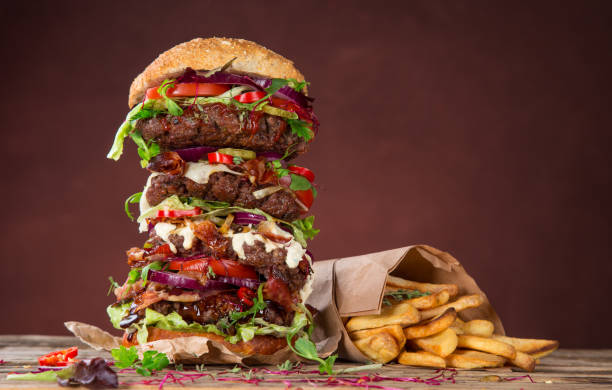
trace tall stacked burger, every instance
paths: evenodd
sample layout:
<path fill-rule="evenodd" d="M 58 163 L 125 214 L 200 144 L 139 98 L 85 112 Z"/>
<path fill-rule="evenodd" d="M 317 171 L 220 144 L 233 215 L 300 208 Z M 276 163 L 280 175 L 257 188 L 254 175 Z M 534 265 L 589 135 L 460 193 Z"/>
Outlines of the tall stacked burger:
<path fill-rule="evenodd" d="M 139 204 L 138 229 L 147 236 L 144 243 L 127 251 L 128 276 L 123 284 L 114 283 L 116 301 L 106 309 L 114 326 L 124 330 L 123 344 L 127 346 L 158 340 L 189 336 L 201 336 L 223 344 L 230 350 L 241 355 L 271 354 L 287 346 L 288 335 L 297 335 L 311 324 L 312 316 L 304 302 L 312 290 L 312 257 L 306 245 L 319 231 L 313 227 L 314 217 L 307 216 L 316 194 L 313 171 L 290 162 L 306 151 L 317 133 L 318 123 L 304 77 L 289 60 L 255 43 L 239 39 L 210 38 L 193 40 L 176 46 L 161 54 L 132 83 L 129 95 L 130 112 L 118 130 L 108 157 L 115 160 L 120 158 L 126 138 L 131 138 L 136 144 L 142 167 L 150 171 L 144 189 L 126 199 L 125 209 L 131 219 L 130 204 Z"/>

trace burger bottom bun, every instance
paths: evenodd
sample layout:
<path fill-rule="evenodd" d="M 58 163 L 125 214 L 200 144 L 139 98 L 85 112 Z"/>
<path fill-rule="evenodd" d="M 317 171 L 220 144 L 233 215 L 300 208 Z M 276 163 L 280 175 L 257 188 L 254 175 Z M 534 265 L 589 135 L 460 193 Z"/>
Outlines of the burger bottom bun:
<path fill-rule="evenodd" d="M 235 344 L 230 343 L 225 340 L 223 336 L 220 336 L 213 333 L 169 331 L 154 327 L 148 327 L 148 342 L 166 339 L 171 339 L 183 337 L 204 337 L 214 341 L 223 345 L 231 352 L 245 356 L 249 356 L 257 354 L 264 355 L 271 355 L 280 350 L 288 346 L 285 339 L 267 335 L 257 335 L 251 340 L 247 342 L 242 341 Z M 122 342 L 125 347 L 129 347 L 133 345 L 138 345 L 136 334 L 133 335 L 131 341 L 128 340 L 128 333 L 125 331 Z"/>

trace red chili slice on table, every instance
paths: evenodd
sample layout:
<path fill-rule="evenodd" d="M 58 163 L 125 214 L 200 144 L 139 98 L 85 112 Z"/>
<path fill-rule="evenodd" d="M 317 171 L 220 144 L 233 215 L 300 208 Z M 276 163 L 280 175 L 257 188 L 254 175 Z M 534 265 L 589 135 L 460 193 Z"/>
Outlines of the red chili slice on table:
<path fill-rule="evenodd" d="M 44 366 L 66 366 L 77 361 L 74 359 L 78 354 L 78 347 L 72 347 L 67 349 L 63 350 L 56 351 L 42 356 L 38 358 L 39 365 Z"/>

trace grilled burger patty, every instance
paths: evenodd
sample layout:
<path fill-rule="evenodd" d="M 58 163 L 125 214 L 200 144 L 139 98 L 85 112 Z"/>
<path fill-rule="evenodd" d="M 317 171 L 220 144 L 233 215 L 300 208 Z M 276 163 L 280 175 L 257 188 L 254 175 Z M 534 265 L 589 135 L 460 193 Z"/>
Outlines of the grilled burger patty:
<path fill-rule="evenodd" d="M 254 185 L 249 181 L 247 176 L 239 176 L 224 172 L 213 173 L 206 184 L 199 184 L 183 176 L 161 174 L 151 178 L 151 183 L 145 195 L 149 204 L 155 206 L 168 197 L 174 195 L 201 198 L 199 199 L 228 202 L 233 205 L 253 209 L 257 208 L 277 218 L 288 221 L 292 221 L 298 218 L 301 210 L 293 196 L 285 190 L 278 191 L 261 199 L 257 199 L 252 195 L 253 191 L 267 187 Z"/>
<path fill-rule="evenodd" d="M 209 146 L 229 147 L 249 149 L 259 152 L 275 152 L 283 154 L 290 145 L 295 145 L 295 154 L 300 154 L 306 152 L 307 144 L 304 140 L 293 133 L 283 118 L 266 114 L 258 111 L 252 113 L 241 111 L 234 107 L 219 103 L 205 105 L 193 106 L 185 108 L 182 116 L 162 115 L 152 118 L 137 120 L 136 127 L 146 141 L 153 141 L 159 144 L 163 150 L 171 150 L 204 145 Z"/>

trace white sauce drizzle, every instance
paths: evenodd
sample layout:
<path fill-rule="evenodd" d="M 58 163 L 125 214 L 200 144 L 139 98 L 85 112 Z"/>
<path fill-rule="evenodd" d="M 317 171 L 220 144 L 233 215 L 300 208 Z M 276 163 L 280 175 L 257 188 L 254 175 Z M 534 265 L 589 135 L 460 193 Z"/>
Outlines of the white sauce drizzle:
<path fill-rule="evenodd" d="M 172 224 L 164 222 L 158 222 L 154 228 L 155 232 L 162 240 L 168 244 L 172 252 L 175 253 L 177 252 L 176 246 L 168 239 L 172 231 L 176 230 L 176 226 Z"/>
<path fill-rule="evenodd" d="M 257 241 L 264 243 L 265 251 L 268 253 L 276 249 L 285 248 L 287 253 L 285 261 L 289 268 L 293 268 L 297 267 L 306 251 L 298 242 L 294 240 L 292 235 L 291 240 L 285 243 L 278 243 L 270 240 L 259 234 L 255 234 L 251 231 L 242 233 L 233 233 L 231 230 L 227 235 L 232 238 L 232 247 L 235 253 L 242 259 L 246 258 L 244 251 L 244 244 L 251 246 Z"/>
<path fill-rule="evenodd" d="M 173 233 L 182 237 L 183 237 L 183 248 L 188 250 L 192 248 L 195 240 L 195 236 L 193 232 L 189 226 L 186 226 L 177 230 Z"/>

